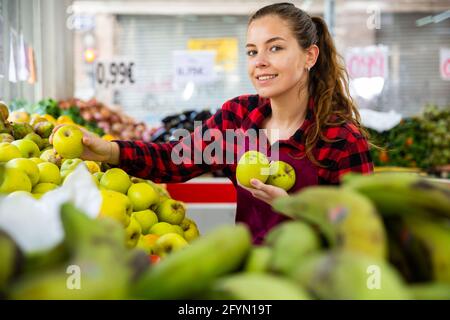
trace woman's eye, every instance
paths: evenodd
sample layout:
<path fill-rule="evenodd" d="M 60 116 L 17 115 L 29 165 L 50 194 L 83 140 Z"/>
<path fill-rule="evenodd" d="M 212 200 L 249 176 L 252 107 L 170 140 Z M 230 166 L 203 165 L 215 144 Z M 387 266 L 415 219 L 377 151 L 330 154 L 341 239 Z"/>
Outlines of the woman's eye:
<path fill-rule="evenodd" d="M 271 52 L 275 52 L 281 50 L 282 50 L 282 48 L 278 46 L 272 46 L 270 49 Z"/>
<path fill-rule="evenodd" d="M 248 56 L 252 56 L 256 55 L 256 51 L 254 50 L 251 50 L 247 51 L 247 53 Z"/>

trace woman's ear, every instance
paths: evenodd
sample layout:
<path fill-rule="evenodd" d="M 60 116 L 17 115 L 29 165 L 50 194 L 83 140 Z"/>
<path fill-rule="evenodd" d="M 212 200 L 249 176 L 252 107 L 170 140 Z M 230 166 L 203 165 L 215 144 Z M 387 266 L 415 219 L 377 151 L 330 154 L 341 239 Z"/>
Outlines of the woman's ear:
<path fill-rule="evenodd" d="M 312 68 L 315 64 L 317 60 L 319 54 L 319 50 L 318 46 L 314 44 L 315 45 L 311 45 L 307 50 L 306 48 L 306 67 L 308 70 Z"/>

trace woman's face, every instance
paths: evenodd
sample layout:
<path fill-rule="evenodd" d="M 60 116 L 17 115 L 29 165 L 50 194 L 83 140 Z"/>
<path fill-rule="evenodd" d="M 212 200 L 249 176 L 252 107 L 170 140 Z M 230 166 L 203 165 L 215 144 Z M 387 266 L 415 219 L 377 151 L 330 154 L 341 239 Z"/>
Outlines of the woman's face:
<path fill-rule="evenodd" d="M 254 20 L 248 27 L 246 48 L 248 61 L 247 67 L 249 76 L 258 94 L 263 97 L 270 98 L 277 97 L 293 89 L 299 90 L 300 86 L 304 84 L 307 78 L 307 69 L 309 60 L 307 52 L 300 47 L 287 23 L 277 16 L 270 15 Z"/>

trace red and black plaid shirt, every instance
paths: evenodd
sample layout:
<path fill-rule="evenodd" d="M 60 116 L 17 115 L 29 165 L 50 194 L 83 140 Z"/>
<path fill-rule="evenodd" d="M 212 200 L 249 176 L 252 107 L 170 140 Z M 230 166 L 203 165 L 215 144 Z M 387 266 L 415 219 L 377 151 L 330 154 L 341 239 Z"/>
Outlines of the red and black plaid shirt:
<path fill-rule="evenodd" d="M 263 122 L 271 113 L 270 100 L 254 95 L 243 95 L 226 102 L 219 111 L 201 126 L 196 128 L 188 138 L 183 138 L 178 141 L 163 143 L 147 143 L 140 141 L 116 141 L 120 148 L 120 167 L 131 175 L 165 183 L 186 181 L 204 173 L 222 169 L 227 176 L 234 184 L 237 190 L 237 204 L 236 221 L 247 223 L 252 232 L 255 243 L 260 243 L 269 229 L 286 218 L 272 211 L 270 206 L 263 202 L 252 197 L 249 192 L 237 185 L 235 174 L 238 157 L 244 150 L 234 142 L 227 142 L 219 137 L 211 141 L 220 141 L 221 151 L 205 154 L 214 154 L 202 163 L 195 163 L 195 156 L 204 157 L 206 148 L 212 143 L 200 139 L 208 129 L 215 129 L 224 137 L 227 129 L 245 132 L 250 129 L 258 130 Z M 314 158 L 324 167 L 314 165 L 305 155 L 305 146 L 303 140 L 305 131 L 314 119 L 314 99 L 309 100 L 305 121 L 289 140 L 278 140 L 279 159 L 289 163 L 293 166 L 296 172 L 296 183 L 290 192 L 295 192 L 310 185 L 338 184 L 341 176 L 349 171 L 364 173 L 370 173 L 374 170 L 367 142 L 354 125 L 349 123 L 325 129 L 324 136 L 333 142 L 318 141 L 313 151 Z M 172 152 L 175 148 L 183 151 L 184 155 L 189 155 L 191 161 L 176 164 L 172 160 Z M 226 153 L 232 153 L 234 157 L 233 163 L 219 163 L 218 159 L 226 159 Z"/>

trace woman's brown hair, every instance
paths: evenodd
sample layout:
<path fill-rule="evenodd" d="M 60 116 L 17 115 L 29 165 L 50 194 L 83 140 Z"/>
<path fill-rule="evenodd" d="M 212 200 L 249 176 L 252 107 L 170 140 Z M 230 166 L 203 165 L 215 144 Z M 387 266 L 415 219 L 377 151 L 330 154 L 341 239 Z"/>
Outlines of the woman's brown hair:
<path fill-rule="evenodd" d="M 320 165 L 313 156 L 312 152 L 316 143 L 320 139 L 327 142 L 332 142 L 323 135 L 324 128 L 331 126 L 338 126 L 344 123 L 353 123 L 364 137 L 368 139 L 368 132 L 361 126 L 360 116 L 356 106 L 350 95 L 348 81 L 348 75 L 340 56 L 335 47 L 332 37 L 324 20 L 319 17 L 311 17 L 304 11 L 289 3 L 277 3 L 261 8 L 250 17 L 249 24 L 255 20 L 270 15 L 275 15 L 287 21 L 301 48 L 306 49 L 315 44 L 319 49 L 319 54 L 316 63 L 310 70 L 308 92 L 310 96 L 314 97 L 315 107 L 314 116 L 315 120 L 307 130 L 305 136 L 305 142 L 306 154 L 313 163 Z"/>

